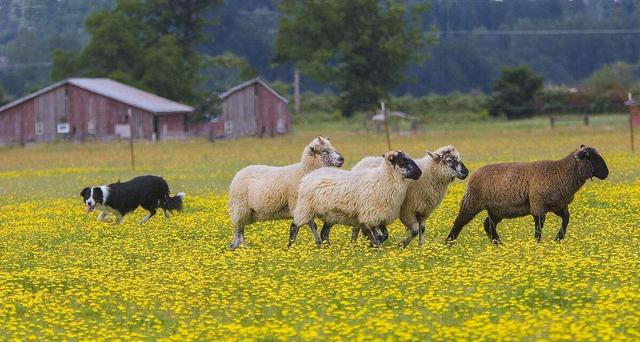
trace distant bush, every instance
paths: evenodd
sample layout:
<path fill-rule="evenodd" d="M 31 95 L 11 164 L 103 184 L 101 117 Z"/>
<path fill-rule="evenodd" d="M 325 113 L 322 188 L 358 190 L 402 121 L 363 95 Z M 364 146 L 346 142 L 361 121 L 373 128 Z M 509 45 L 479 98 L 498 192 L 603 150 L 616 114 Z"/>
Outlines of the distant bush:
<path fill-rule="evenodd" d="M 398 111 L 417 116 L 422 122 L 432 122 L 482 120 L 487 118 L 486 106 L 487 96 L 480 92 L 473 92 L 466 94 L 455 92 L 445 95 L 430 94 L 422 97 L 407 96 L 393 97 L 387 101 L 386 106 L 389 110 Z M 339 117 L 338 97 L 333 94 L 326 92 L 321 94 L 311 93 L 302 93 L 300 122 L 311 122 L 333 120 Z M 361 120 L 367 113 L 361 113 L 357 115 Z"/>
<path fill-rule="evenodd" d="M 505 116 L 510 119 L 514 119 L 530 117 L 536 113 L 535 100 L 539 92 L 543 86 L 543 77 L 528 67 L 506 67 L 502 69 L 500 78 L 493 84 L 491 97 L 488 102 L 489 113 L 493 116 Z"/>

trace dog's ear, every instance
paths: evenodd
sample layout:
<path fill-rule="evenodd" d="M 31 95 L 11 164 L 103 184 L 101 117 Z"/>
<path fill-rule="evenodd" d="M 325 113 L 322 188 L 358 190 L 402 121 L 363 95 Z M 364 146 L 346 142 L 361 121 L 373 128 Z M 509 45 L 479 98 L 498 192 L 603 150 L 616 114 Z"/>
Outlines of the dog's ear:
<path fill-rule="evenodd" d="M 85 197 L 87 197 L 90 193 L 90 188 L 88 187 L 86 187 L 81 191 L 80 196 L 84 198 Z"/>

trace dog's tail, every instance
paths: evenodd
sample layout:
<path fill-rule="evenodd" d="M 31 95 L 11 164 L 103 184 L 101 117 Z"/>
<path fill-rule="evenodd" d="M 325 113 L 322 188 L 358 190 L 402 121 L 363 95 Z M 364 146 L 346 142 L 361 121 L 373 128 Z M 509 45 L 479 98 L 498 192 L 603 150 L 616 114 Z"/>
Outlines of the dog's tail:
<path fill-rule="evenodd" d="M 176 210 L 180 212 L 183 208 L 183 198 L 187 195 L 183 192 L 179 192 L 176 196 L 171 197 L 168 195 L 165 196 L 164 204 L 163 208 L 172 211 Z"/>

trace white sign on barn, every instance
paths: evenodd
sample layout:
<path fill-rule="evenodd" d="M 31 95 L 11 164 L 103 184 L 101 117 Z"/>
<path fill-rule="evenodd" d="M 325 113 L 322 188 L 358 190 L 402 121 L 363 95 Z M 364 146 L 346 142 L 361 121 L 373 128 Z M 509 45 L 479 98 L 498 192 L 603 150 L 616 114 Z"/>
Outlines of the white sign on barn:
<path fill-rule="evenodd" d="M 68 123 L 61 123 L 57 124 L 57 133 L 62 134 L 66 134 L 70 132 L 70 124 Z"/>
<path fill-rule="evenodd" d="M 130 125 L 128 124 L 116 124 L 114 128 L 115 134 L 118 138 L 130 138 L 131 134 Z"/>

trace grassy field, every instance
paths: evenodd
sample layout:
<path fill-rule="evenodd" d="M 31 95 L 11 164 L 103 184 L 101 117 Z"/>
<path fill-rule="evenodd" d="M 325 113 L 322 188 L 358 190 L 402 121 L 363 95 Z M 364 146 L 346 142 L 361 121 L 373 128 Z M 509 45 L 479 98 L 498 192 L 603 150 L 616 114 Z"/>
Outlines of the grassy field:
<path fill-rule="evenodd" d="M 551 131 L 542 119 L 512 123 L 486 122 L 449 126 L 429 126 L 420 134 L 392 137 L 394 147 L 416 156 L 445 144 L 455 144 L 471 172 L 489 162 L 562 158 L 582 143 L 598 148 L 611 169 L 608 180 L 587 182 L 570 207 L 572 213 L 567 240 L 559 244 L 552 241 L 561 221 L 549 214 L 541 243 L 534 243 L 531 217 L 504 221 L 499 228 L 504 246 L 490 246 L 481 226 L 481 214 L 464 229 L 458 242 L 448 249 L 443 243 L 458 209 L 466 182 L 455 181 L 443 203 L 427 221 L 426 244 L 401 250 L 395 246 L 404 236 L 404 229 L 397 221 L 389 229 L 391 237 L 380 250 L 368 248 L 363 239 L 351 246 L 349 228 L 334 227 L 331 247 L 315 248 L 308 230 L 301 231 L 297 244 L 287 250 L 288 221 L 264 222 L 247 227 L 246 237 L 251 248 L 228 251 L 233 232 L 226 210 L 226 189 L 235 172 L 251 163 L 282 165 L 297 161 L 305 144 L 318 134 L 329 135 L 335 147 L 345 155 L 347 168 L 366 155 L 381 155 L 387 148 L 382 136 L 361 132 L 350 132 L 328 124 L 275 139 L 245 139 L 215 142 L 189 141 L 154 144 L 139 142 L 136 146 L 137 170 L 130 170 L 127 143 L 56 144 L 0 149 L 0 339 L 139 339 L 264 340 L 477 339 L 640 340 L 640 236 L 640 157 L 630 153 L 623 117 L 599 117 L 588 127 L 563 124 Z M 167 179 L 173 192 L 186 191 L 186 210 L 166 221 L 160 214 L 143 226 L 136 224 L 146 213 L 139 209 L 121 225 L 97 222 L 95 214 L 88 217 L 78 192 L 85 186 L 103 184 L 145 173 L 161 175 Z"/>

